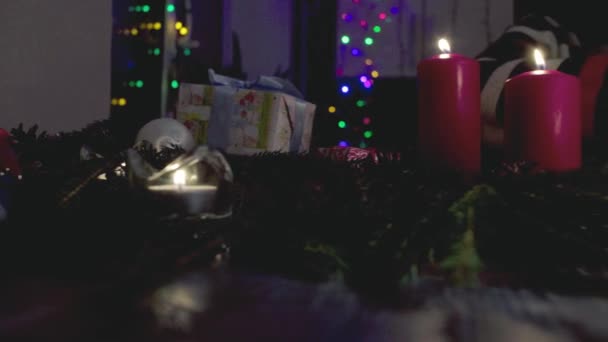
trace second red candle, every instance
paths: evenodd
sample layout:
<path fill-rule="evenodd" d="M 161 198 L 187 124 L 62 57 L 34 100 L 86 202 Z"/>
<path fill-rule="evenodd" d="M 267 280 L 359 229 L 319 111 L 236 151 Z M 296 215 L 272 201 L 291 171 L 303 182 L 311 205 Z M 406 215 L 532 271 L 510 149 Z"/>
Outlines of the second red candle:
<path fill-rule="evenodd" d="M 507 159 L 511 161 L 523 160 L 534 162 L 540 168 L 550 171 L 569 171 L 578 169 L 581 165 L 581 151 L 582 145 L 580 84 L 577 77 L 554 70 L 536 70 L 519 75 L 507 81 L 505 85 L 505 150 Z"/>

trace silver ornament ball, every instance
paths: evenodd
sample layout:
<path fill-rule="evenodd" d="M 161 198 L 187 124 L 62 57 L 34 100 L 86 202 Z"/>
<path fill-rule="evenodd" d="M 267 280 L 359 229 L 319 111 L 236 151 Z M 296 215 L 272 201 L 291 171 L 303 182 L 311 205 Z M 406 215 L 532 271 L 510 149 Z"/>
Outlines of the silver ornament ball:
<path fill-rule="evenodd" d="M 191 151 L 196 145 L 195 141 L 192 134 L 188 129 L 188 128 L 178 121 L 170 118 L 160 118 L 149 122 L 141 128 L 137 135 L 135 143 L 136 146 L 142 144 L 145 140 L 152 145 L 156 151 L 160 151 L 165 148 L 176 147 L 182 148 L 186 151 Z"/>

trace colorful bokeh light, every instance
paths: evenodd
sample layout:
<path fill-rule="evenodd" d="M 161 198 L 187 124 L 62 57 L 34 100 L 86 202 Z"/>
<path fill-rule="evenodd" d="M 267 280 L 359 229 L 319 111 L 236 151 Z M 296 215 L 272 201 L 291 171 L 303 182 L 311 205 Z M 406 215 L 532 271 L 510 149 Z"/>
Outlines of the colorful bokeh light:
<path fill-rule="evenodd" d="M 359 82 L 351 88 L 343 84 L 338 87 L 342 94 L 354 93 L 354 98 L 346 100 L 358 108 L 362 108 L 368 105 L 369 91 L 363 91 L 359 97 L 359 88 L 369 89 L 373 87 L 375 79 L 379 77 L 378 65 L 374 65 L 372 58 L 375 46 L 382 42 L 379 37 L 383 30 L 385 24 L 389 24 L 392 20 L 391 15 L 397 15 L 400 11 L 400 6 L 391 6 L 381 9 L 382 4 L 377 0 L 362 1 L 358 0 L 351 0 L 353 5 L 351 5 L 352 9 L 347 9 L 338 16 L 346 31 L 339 35 L 339 43 L 350 46 L 341 50 L 355 57 L 363 57 L 363 68 L 358 77 Z M 365 139 L 371 139 L 374 132 L 370 129 L 372 118 L 366 113 L 356 121 L 363 124 L 349 124 L 350 130 L 358 134 L 362 134 Z M 345 115 L 345 119 L 338 121 L 338 126 L 343 129 L 347 127 L 347 121 L 353 119 Z M 344 76 L 344 66 L 342 61 L 336 69 L 336 75 L 340 77 Z M 362 141 L 353 143 L 362 148 L 368 147 L 368 141 Z M 328 113 L 337 113 L 339 106 L 328 106 Z M 345 147 L 350 145 L 346 139 L 339 141 L 338 145 Z M 355 26 L 342 23 L 355 21 Z M 347 111 L 342 110 L 340 117 Z M 356 62 L 352 58 L 349 62 Z M 359 114 L 363 109 L 358 109 Z"/>
<path fill-rule="evenodd" d="M 349 22 L 351 21 L 353 17 L 352 14 L 348 13 L 343 13 L 341 17 L 342 17 L 342 18 L 345 22 Z"/>

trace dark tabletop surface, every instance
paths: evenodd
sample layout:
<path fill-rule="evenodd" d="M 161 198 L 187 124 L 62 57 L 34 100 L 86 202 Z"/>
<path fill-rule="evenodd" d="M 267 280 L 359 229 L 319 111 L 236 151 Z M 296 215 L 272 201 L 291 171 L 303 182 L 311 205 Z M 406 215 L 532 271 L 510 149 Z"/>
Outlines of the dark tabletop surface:
<path fill-rule="evenodd" d="M 379 304 L 355 294 L 338 279 L 320 283 L 308 283 L 275 276 L 234 271 L 228 269 L 221 254 L 207 267 L 169 274 L 126 277 L 105 282 L 43 278 L 16 277 L 3 283 L 0 298 L 0 340 L 91 341 L 484 341 L 571 341 L 582 340 L 597 341 L 608 340 L 608 300 L 591 297 L 573 297 L 549 294 L 535 294 L 529 291 L 492 288 L 466 289 L 434 286 L 430 281 L 424 281 L 403 291 L 402 298 L 392 305 Z"/>

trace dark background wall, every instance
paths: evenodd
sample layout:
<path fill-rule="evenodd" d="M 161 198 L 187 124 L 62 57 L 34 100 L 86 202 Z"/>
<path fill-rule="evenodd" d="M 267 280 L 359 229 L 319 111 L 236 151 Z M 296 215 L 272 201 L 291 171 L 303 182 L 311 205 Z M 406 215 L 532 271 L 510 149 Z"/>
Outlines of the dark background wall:
<path fill-rule="evenodd" d="M 0 12 L 0 85 L 0 127 L 10 129 L 22 122 L 27 128 L 37 123 L 43 131 L 54 132 L 79 129 L 90 122 L 108 117 L 110 106 L 110 52 L 112 33 L 111 1 L 58 0 L 54 1 L 30 0 L 2 1 Z"/>

